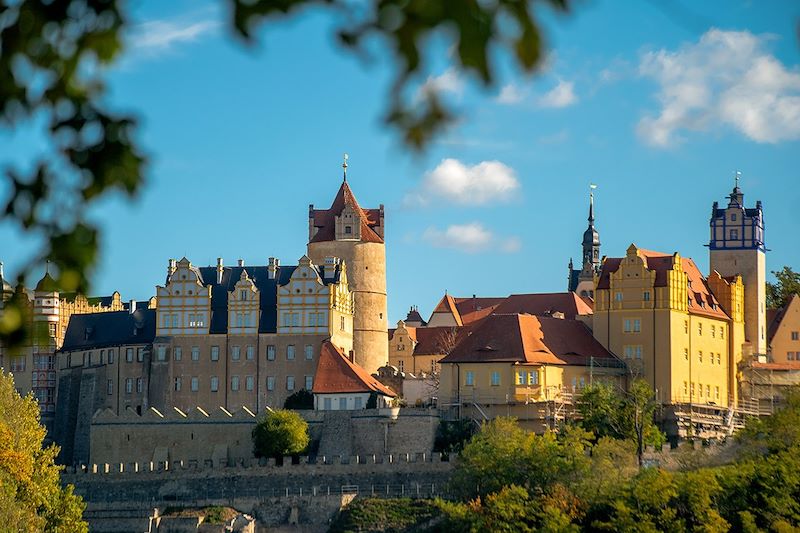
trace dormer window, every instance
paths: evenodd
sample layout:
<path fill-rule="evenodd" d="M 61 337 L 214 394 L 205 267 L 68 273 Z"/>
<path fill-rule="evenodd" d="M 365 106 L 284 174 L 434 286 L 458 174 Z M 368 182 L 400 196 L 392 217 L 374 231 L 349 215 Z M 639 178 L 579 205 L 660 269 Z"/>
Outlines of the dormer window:
<path fill-rule="evenodd" d="M 737 220 L 737 216 L 736 213 L 731 213 L 731 221 L 734 222 Z"/>
<path fill-rule="evenodd" d="M 350 226 L 345 226 L 345 234 L 352 234 L 352 227 Z"/>
<path fill-rule="evenodd" d="M 245 290 L 241 290 L 240 293 L 240 299 L 244 301 L 245 300 L 247 300 L 247 291 Z"/>

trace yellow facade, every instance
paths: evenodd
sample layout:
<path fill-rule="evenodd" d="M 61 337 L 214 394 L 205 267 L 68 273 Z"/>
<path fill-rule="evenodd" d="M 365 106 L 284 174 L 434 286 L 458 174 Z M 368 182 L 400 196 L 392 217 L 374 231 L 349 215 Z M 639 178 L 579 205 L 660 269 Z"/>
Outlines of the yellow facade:
<path fill-rule="evenodd" d="M 609 350 L 625 360 L 633 374 L 643 377 L 655 389 L 657 400 L 663 404 L 693 403 L 725 406 L 737 401 L 736 375 L 744 340 L 744 326 L 742 312 L 744 288 L 740 276 L 728 281 L 715 274 L 708 280 L 703 279 L 690 259 L 684 259 L 677 253 L 670 256 L 641 250 L 631 244 L 625 258 L 615 259 L 620 264 L 615 271 L 605 272 L 613 264 L 606 260 L 604 271 L 596 288 L 593 327 L 595 338 Z"/>
<path fill-rule="evenodd" d="M 770 338 L 769 347 L 770 361 L 777 363 L 794 363 L 800 361 L 800 295 L 795 294 L 780 312 L 780 316 L 776 319 L 776 323 L 770 325 Z"/>

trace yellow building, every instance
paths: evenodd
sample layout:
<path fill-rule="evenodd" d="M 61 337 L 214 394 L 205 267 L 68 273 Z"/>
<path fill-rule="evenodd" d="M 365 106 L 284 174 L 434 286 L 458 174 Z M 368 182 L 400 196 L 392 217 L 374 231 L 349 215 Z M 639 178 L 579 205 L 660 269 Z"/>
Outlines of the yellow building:
<path fill-rule="evenodd" d="M 768 319 L 769 361 L 776 363 L 800 362 L 800 294 L 794 294 L 786 305 L 779 309 L 772 309 L 768 311 Z"/>
<path fill-rule="evenodd" d="M 654 389 L 659 402 L 666 405 L 687 403 L 726 406 L 737 400 L 737 369 L 742 357 L 744 338 L 743 304 L 744 290 L 741 277 L 725 279 L 715 272 L 707 279 L 703 277 L 694 262 L 675 253 L 671 255 L 641 249 L 632 244 L 623 258 L 605 258 L 595 292 L 594 335 L 603 346 L 626 360 L 632 373 L 646 379 Z"/>
<path fill-rule="evenodd" d="M 460 417 L 466 416 L 478 419 L 509 415 L 517 417 L 523 425 L 534 430 L 542 430 L 555 424 L 564 417 L 563 404 L 569 403 L 572 395 L 593 382 L 600 381 L 612 382 L 622 386 L 625 378 L 625 365 L 593 338 L 591 331 L 583 322 L 569 319 L 521 314 L 492 314 L 474 326 L 470 334 L 464 337 L 449 354 L 441 360 L 441 380 L 439 406 Z"/>
<path fill-rule="evenodd" d="M 451 326 L 429 327 L 417 327 L 406 325 L 405 321 L 398 321 L 397 328 L 389 330 L 389 364 L 403 373 L 408 373 L 416 375 L 425 374 L 435 374 L 439 372 L 439 360 L 449 353 L 460 339 L 467 332 L 464 327 Z"/>

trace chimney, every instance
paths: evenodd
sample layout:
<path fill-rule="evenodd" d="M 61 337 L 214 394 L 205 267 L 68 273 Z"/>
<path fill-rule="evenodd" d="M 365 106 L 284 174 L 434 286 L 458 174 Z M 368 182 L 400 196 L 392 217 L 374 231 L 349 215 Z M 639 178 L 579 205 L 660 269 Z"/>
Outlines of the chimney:
<path fill-rule="evenodd" d="M 135 299 L 131 299 L 129 303 L 129 313 L 133 315 L 136 310 L 137 301 Z"/>
<path fill-rule="evenodd" d="M 348 359 L 349 359 L 351 363 L 355 363 L 354 352 L 355 351 L 351 350 L 349 352 Z"/>
<path fill-rule="evenodd" d="M 279 259 L 273 257 L 269 257 L 268 262 L 268 279 L 275 279 L 277 271 L 280 265 Z"/>
<path fill-rule="evenodd" d="M 167 278 L 171 277 L 171 276 L 176 270 L 176 260 L 174 259 L 169 259 L 168 264 L 168 271 Z"/>
<path fill-rule="evenodd" d="M 223 260 L 220 256 L 217 258 L 216 281 L 217 284 L 221 284 L 224 271 Z"/>
<path fill-rule="evenodd" d="M 240 267 L 244 267 L 245 265 L 245 263 L 243 259 L 238 259 L 237 262 L 237 266 Z"/>

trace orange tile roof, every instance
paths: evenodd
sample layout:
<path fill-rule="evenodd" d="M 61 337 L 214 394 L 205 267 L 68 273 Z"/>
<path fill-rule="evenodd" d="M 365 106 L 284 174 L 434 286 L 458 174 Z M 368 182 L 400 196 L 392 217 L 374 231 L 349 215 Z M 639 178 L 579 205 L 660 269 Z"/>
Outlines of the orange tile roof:
<path fill-rule="evenodd" d="M 554 311 L 563 313 L 566 319 L 575 319 L 577 315 L 588 315 L 593 313 L 592 307 L 583 299 L 574 292 L 565 292 L 561 293 L 521 294 L 511 295 L 495 308 L 494 314 L 502 314 L 517 313 L 544 316 Z"/>
<path fill-rule="evenodd" d="M 768 370 L 800 370 L 800 362 L 767 363 L 762 363 L 753 361 L 749 364 L 752 368 Z"/>
<path fill-rule="evenodd" d="M 392 397 L 397 396 L 392 390 L 381 383 L 360 366 L 352 362 L 334 345 L 326 339 L 322 344 L 318 361 L 312 392 L 318 394 L 356 393 L 361 392 L 369 393 L 374 392 Z"/>
<path fill-rule="evenodd" d="M 384 241 L 373 228 L 380 224 L 380 209 L 362 209 L 359 205 L 347 182 L 344 180 L 330 208 L 326 210 L 313 210 L 313 223 L 318 230 L 310 242 L 322 242 L 335 240 L 335 217 L 340 215 L 346 206 L 350 207 L 360 218 L 361 228 L 361 241 L 383 243 Z"/>
<path fill-rule="evenodd" d="M 723 319 L 730 318 L 724 311 L 709 287 L 707 281 L 691 258 L 681 257 L 681 267 L 686 275 L 690 286 L 688 290 L 689 296 L 688 311 L 693 314 Z M 667 272 L 673 269 L 673 255 L 637 248 L 638 255 L 644 259 L 645 267 L 656 273 L 654 287 L 667 287 Z M 618 270 L 624 258 L 605 258 L 598 282 L 597 289 L 610 289 L 610 275 Z"/>
<path fill-rule="evenodd" d="M 610 359 L 621 364 L 619 360 L 596 340 L 587 326 L 580 321 L 522 314 L 496 314 L 488 317 L 474 328 L 441 363 L 467 363 L 516 362 L 524 364 L 589 365 L 592 357 L 596 359 Z"/>

